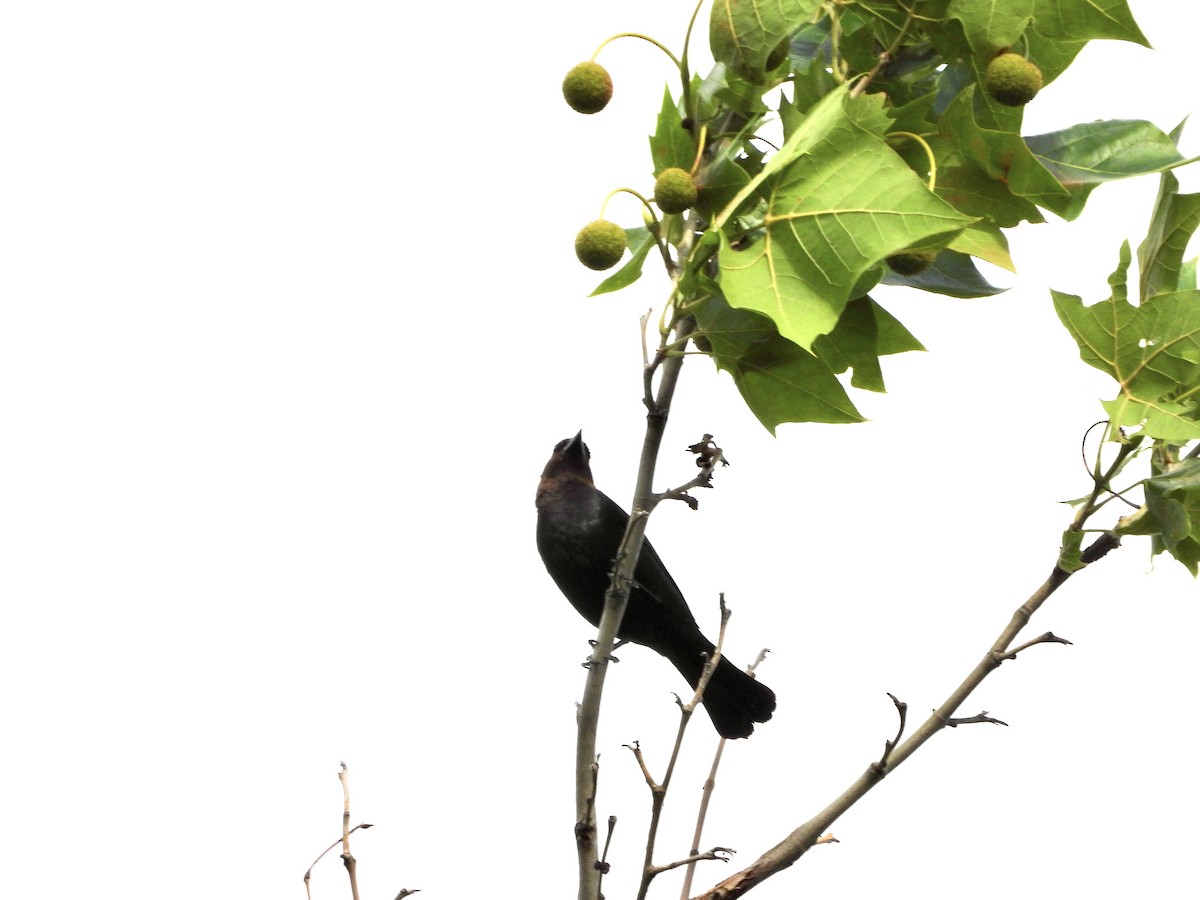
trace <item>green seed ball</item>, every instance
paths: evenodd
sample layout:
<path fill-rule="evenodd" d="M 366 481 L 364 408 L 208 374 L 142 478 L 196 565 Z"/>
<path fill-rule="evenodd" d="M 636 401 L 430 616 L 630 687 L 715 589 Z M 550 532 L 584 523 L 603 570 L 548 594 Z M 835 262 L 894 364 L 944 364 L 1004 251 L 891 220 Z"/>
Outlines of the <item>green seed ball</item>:
<path fill-rule="evenodd" d="M 569 70 L 562 83 L 562 91 L 568 105 L 578 112 L 585 114 L 594 114 L 604 109 L 612 97 L 613 85 L 610 75 L 604 67 L 592 61 L 586 61 L 578 64 Z"/>
<path fill-rule="evenodd" d="M 1005 105 L 1016 107 L 1025 105 L 1033 99 L 1043 86 L 1043 76 L 1041 70 L 1032 62 L 1016 53 L 1006 52 L 994 58 L 988 65 L 985 72 L 984 86 L 990 95 L 998 102 Z"/>
<path fill-rule="evenodd" d="M 575 251 L 578 258 L 588 268 L 599 271 L 611 268 L 621 259 L 627 246 L 627 237 L 625 232 L 619 225 L 600 218 L 590 223 L 580 230 L 575 239 Z"/>
<path fill-rule="evenodd" d="M 886 265 L 896 273 L 903 276 L 910 276 L 918 274 L 928 268 L 933 262 L 939 251 L 933 248 L 926 248 L 922 249 L 909 249 L 885 258 Z"/>
<path fill-rule="evenodd" d="M 669 214 L 681 213 L 695 205 L 697 195 L 697 188 L 690 174 L 681 168 L 668 168 L 659 174 L 655 182 L 653 196 L 661 212 Z"/>

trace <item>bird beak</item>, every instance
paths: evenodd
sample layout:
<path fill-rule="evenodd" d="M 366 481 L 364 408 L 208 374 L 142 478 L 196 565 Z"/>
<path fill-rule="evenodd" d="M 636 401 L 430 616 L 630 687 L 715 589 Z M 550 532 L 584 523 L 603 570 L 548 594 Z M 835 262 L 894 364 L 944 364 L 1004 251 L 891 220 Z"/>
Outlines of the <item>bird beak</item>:
<path fill-rule="evenodd" d="M 590 454 L 588 449 L 582 438 L 582 430 L 580 430 L 566 445 L 563 449 L 563 456 L 569 458 L 577 460 L 586 468 L 589 460 Z"/>

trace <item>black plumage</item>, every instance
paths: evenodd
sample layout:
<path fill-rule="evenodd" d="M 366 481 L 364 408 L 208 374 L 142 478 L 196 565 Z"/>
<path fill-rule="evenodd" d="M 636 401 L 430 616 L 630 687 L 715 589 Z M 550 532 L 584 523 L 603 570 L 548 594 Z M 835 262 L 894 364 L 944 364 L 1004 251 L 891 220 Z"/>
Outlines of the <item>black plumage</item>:
<path fill-rule="evenodd" d="M 580 435 L 558 443 L 542 474 L 537 493 L 537 545 L 548 572 L 577 611 L 594 626 L 599 625 L 614 559 L 628 522 L 628 513 L 594 486 L 589 462 L 590 454 Z M 702 634 L 682 594 L 652 545 L 646 540 L 641 551 L 629 600 L 618 634 L 621 639 L 647 646 L 666 657 L 694 688 L 702 674 L 706 654 L 712 654 L 715 645 Z M 749 737 L 755 724 L 770 719 L 775 707 L 775 693 L 722 656 L 706 688 L 703 703 L 719 734 L 727 738 Z"/>

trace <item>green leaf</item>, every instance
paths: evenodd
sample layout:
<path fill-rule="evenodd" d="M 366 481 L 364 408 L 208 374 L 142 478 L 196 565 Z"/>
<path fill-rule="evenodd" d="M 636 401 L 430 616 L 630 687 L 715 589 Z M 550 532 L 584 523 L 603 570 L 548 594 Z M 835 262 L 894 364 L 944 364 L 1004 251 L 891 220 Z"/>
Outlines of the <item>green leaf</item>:
<path fill-rule="evenodd" d="M 1194 258 L 1183 264 L 1181 268 L 1179 276 L 1178 289 L 1182 291 L 1196 291 L 1198 286 L 1197 277 L 1198 259 Z"/>
<path fill-rule="evenodd" d="M 978 222 L 969 226 L 949 244 L 950 249 L 978 258 L 1011 272 L 1016 272 L 1015 266 L 1009 253 L 1007 240 L 1000 228 L 985 222 Z"/>
<path fill-rule="evenodd" d="M 779 336 L 770 320 L 754 312 L 730 307 L 719 293 L 715 293 L 694 309 L 698 330 L 697 346 L 709 353 L 718 368 L 731 374 L 747 405 L 765 427 L 773 433 L 778 425 L 785 422 L 816 422 L 843 423 L 863 421 L 827 363 Z M 881 336 L 900 345 L 891 324 L 885 321 L 879 330 Z M 892 319 L 880 309 L 881 321 Z"/>
<path fill-rule="evenodd" d="M 714 59 L 750 81 L 762 81 L 767 59 L 783 40 L 807 22 L 820 7 L 822 0 L 714 0 L 710 21 L 710 46 Z"/>
<path fill-rule="evenodd" d="M 1024 32 L 1033 14 L 1034 0 L 952 0 L 947 9 L 948 17 L 961 21 L 964 35 L 975 56 L 989 59 L 1000 50 L 1013 45 Z"/>
<path fill-rule="evenodd" d="M 871 287 L 861 283 L 862 277 L 888 255 L 935 238 L 951 238 L 972 222 L 928 190 L 926 186 L 882 139 L 888 124 L 879 95 L 848 99 L 843 88 L 821 101 L 755 178 L 716 219 L 719 227 L 752 195 L 761 180 L 768 198 L 763 216 L 764 237 L 738 251 L 723 232 L 720 259 L 722 290 L 731 306 L 754 310 L 770 317 L 784 337 L 806 349 L 834 328 L 849 299 Z"/>
<path fill-rule="evenodd" d="M 718 359 L 718 364 L 730 371 L 746 404 L 764 426 L 774 435 L 778 425 L 788 422 L 816 422 L 840 424 L 864 421 L 836 377 L 825 362 L 782 337 L 776 335 L 756 345 L 728 368 Z"/>
<path fill-rule="evenodd" d="M 925 347 L 896 319 L 885 309 L 872 299 L 872 306 L 875 313 L 877 334 L 876 351 L 879 357 L 910 351 L 925 351 Z"/>
<path fill-rule="evenodd" d="M 1052 291 L 1056 312 L 1079 346 L 1082 360 L 1115 378 L 1120 389 L 1116 399 L 1103 403 L 1113 428 L 1141 426 L 1145 434 L 1157 439 L 1180 443 L 1200 437 L 1197 396 L 1200 392 L 1200 294 L 1192 291 L 1161 295 L 1152 303 L 1136 307 L 1127 302 L 1124 281 L 1131 256 L 1127 242 L 1122 249 L 1120 265 L 1111 280 L 1113 291 L 1111 298 L 1086 308 L 1079 297 Z"/>
<path fill-rule="evenodd" d="M 1191 490 L 1200 488 L 1200 459 L 1185 459 L 1167 472 L 1155 475 L 1147 479 L 1147 483 L 1156 487 L 1165 493 L 1179 489 Z"/>
<path fill-rule="evenodd" d="M 1146 492 L 1146 507 L 1155 526 L 1162 548 L 1168 551 L 1191 534 L 1192 525 L 1185 504 L 1177 499 L 1167 498 L 1163 493 L 1149 488 Z"/>
<path fill-rule="evenodd" d="M 1128 41 L 1150 47 L 1149 43 L 1134 20 L 1125 0 L 1033 0 L 1033 16 L 1037 30 L 1052 40 L 1082 42 L 1095 39 L 1112 39 Z"/>
<path fill-rule="evenodd" d="M 1200 540 L 1189 537 L 1179 542 L 1171 551 L 1176 560 L 1185 565 L 1194 577 L 1200 572 Z"/>
<path fill-rule="evenodd" d="M 959 93 L 941 118 L 939 126 L 943 137 L 957 147 L 964 158 L 975 163 L 994 181 L 1002 183 L 1010 193 L 1060 214 L 1070 204 L 1070 194 L 1040 162 L 1017 133 L 984 128 L 976 122 L 973 107 L 977 86 L 973 85 Z"/>
<path fill-rule="evenodd" d="M 734 371 L 739 360 L 751 349 L 752 345 L 774 339 L 778 334 L 772 322 L 766 317 L 750 311 L 731 308 L 719 292 L 719 287 L 713 284 L 710 297 L 697 307 L 694 313 L 697 325 L 697 334 L 705 339 L 708 345 L 706 351 L 713 357 L 719 368 Z"/>
<path fill-rule="evenodd" d="M 589 296 L 596 296 L 622 289 L 634 283 L 640 278 L 644 262 L 651 249 L 656 245 L 645 226 L 631 229 L 625 229 L 632 254 L 631 258 L 619 269 L 600 283 Z"/>
<path fill-rule="evenodd" d="M 1151 123 L 1138 120 L 1109 120 L 1081 124 L 1061 131 L 1028 137 L 1025 142 L 1033 156 L 1070 192 L 1068 203 L 1049 207 L 1068 220 L 1076 218 L 1082 210 L 1090 192 L 1101 183 L 1164 170 L 1183 160 L 1171 138 Z"/>
<path fill-rule="evenodd" d="M 879 392 L 886 391 L 879 360 L 882 355 L 913 350 L 924 350 L 923 346 L 893 317 L 868 296 L 850 301 L 834 330 L 829 334 L 818 338 L 814 345 L 815 354 L 828 364 L 834 373 L 841 374 L 853 367 L 851 384 L 857 388 Z"/>
<path fill-rule="evenodd" d="M 1178 180 L 1169 170 L 1160 178 L 1160 187 L 1146 238 L 1138 249 L 1140 299 L 1143 303 L 1160 294 L 1194 288 L 1195 267 L 1185 274 L 1182 260 L 1192 236 L 1200 224 L 1200 194 L 1182 195 L 1178 193 Z"/>
<path fill-rule="evenodd" d="M 678 107 L 668 87 L 664 92 L 663 103 L 657 121 L 657 126 L 654 134 L 650 136 L 650 146 L 655 175 L 667 168 L 676 167 L 690 170 L 696 154 L 694 137 L 683 126 Z"/>
<path fill-rule="evenodd" d="M 937 194 L 965 214 L 982 217 L 1001 228 L 1013 227 L 1023 221 L 1038 223 L 1045 221 L 1037 206 L 1025 198 L 1016 196 L 1005 182 L 992 177 L 980 166 L 956 153 L 939 167 Z"/>
<path fill-rule="evenodd" d="M 885 272 L 881 282 L 892 285 L 902 285 L 958 298 L 973 298 L 991 296 L 1001 293 L 1008 289 L 992 285 L 980 274 L 969 256 L 947 250 L 939 253 L 933 264 L 915 275 L 903 276 L 889 270 Z"/>
<path fill-rule="evenodd" d="M 1085 45 L 1093 39 L 1119 39 L 1150 46 L 1134 21 L 1125 0 L 1034 0 L 1033 24 L 1024 34 L 1029 57 L 1040 66 L 1047 85 L 1065 71 Z"/>

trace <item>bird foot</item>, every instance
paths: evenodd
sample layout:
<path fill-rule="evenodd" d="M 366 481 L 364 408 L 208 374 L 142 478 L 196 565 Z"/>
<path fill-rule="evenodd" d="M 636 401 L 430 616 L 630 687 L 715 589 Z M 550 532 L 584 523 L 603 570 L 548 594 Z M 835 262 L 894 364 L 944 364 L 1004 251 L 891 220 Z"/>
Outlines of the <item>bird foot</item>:
<path fill-rule="evenodd" d="M 585 668 L 590 668 L 600 661 L 590 655 L 581 665 Z M 619 658 L 614 655 L 610 654 L 605 661 L 607 662 L 618 663 L 620 662 Z M 628 642 L 625 640 L 618 640 L 613 647 L 614 651 Z M 594 649 L 597 644 L 597 640 L 589 640 L 589 645 Z"/>

